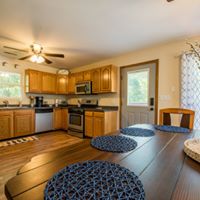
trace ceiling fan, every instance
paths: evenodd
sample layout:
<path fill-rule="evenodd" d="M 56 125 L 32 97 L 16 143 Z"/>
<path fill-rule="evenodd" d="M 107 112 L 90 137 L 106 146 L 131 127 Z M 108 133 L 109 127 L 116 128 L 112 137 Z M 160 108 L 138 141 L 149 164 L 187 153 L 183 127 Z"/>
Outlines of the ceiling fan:
<path fill-rule="evenodd" d="M 35 43 L 30 46 L 32 54 L 30 55 L 29 55 L 19 58 L 19 60 L 24 60 L 28 59 L 33 62 L 39 63 L 43 63 L 44 62 L 48 64 L 50 64 L 53 62 L 45 57 L 47 56 L 48 57 L 53 57 L 64 58 L 64 54 L 48 53 L 43 53 L 43 47 L 40 45 Z M 9 49 L 16 51 L 18 51 L 27 53 L 30 51 L 25 50 L 12 47 L 7 46 L 3 46 L 4 48 Z M 4 53 L 10 54 L 13 55 L 17 55 L 17 54 L 10 52 L 5 51 Z"/>

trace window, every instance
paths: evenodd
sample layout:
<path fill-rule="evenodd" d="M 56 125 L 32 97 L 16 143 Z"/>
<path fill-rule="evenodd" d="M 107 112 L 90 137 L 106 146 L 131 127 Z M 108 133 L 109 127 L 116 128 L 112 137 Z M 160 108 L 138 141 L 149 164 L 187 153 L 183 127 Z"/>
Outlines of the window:
<path fill-rule="evenodd" d="M 21 74 L 17 73 L 13 73 L 0 71 L 0 98 L 21 98 Z"/>
<path fill-rule="evenodd" d="M 128 72 L 127 77 L 127 102 L 128 106 L 148 106 L 148 102 L 149 86 L 149 69 L 144 69 L 144 70 Z"/>

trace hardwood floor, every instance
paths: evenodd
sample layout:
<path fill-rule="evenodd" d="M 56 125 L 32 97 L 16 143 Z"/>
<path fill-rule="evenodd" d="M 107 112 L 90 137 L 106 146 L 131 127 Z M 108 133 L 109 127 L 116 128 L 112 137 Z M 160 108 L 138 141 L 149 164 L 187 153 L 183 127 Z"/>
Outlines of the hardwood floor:
<path fill-rule="evenodd" d="M 6 198 L 4 194 L 4 190 L 5 184 L 10 178 L 14 177 L 19 169 L 29 161 L 32 157 L 42 153 L 44 153 L 55 150 L 56 149 L 68 146 L 81 142 L 83 140 L 76 137 L 70 136 L 65 133 L 67 132 L 61 131 L 53 131 L 55 132 L 50 132 L 37 135 L 37 137 L 40 139 L 35 141 L 24 143 L 19 144 L 11 146 L 4 147 L 0 147 L 0 200 L 6 200 Z"/>

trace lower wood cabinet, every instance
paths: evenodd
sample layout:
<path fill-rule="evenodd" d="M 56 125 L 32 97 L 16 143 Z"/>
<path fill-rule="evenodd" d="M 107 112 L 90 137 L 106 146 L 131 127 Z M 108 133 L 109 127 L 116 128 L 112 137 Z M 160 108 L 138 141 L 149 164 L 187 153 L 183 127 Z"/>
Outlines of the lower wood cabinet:
<path fill-rule="evenodd" d="M 67 130 L 68 128 L 68 109 L 66 108 L 55 108 L 54 111 L 54 129 L 60 129 Z"/>
<path fill-rule="evenodd" d="M 34 133 L 35 129 L 35 114 L 33 109 L 29 109 L 31 110 L 18 110 L 14 111 L 14 137 L 26 135 Z"/>
<path fill-rule="evenodd" d="M 13 133 L 13 111 L 0 111 L 0 139 L 6 139 L 14 136 Z"/>
<path fill-rule="evenodd" d="M 117 111 L 98 112 L 85 111 L 85 135 L 89 137 L 101 136 L 104 135 L 117 131 Z M 110 120 L 111 118 L 112 120 L 112 121 Z"/>

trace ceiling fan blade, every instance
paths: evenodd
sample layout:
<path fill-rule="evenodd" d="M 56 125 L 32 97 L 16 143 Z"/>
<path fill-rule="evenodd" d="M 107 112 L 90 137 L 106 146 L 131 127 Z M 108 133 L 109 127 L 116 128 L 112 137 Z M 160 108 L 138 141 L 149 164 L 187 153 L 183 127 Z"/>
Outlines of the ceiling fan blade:
<path fill-rule="evenodd" d="M 51 64 L 53 62 L 49 60 L 43 56 L 44 59 L 47 64 Z"/>
<path fill-rule="evenodd" d="M 21 58 L 18 59 L 20 60 L 24 60 L 29 58 L 33 55 L 29 55 Z"/>
<path fill-rule="evenodd" d="M 53 57 L 57 57 L 64 58 L 64 54 L 60 54 L 50 53 L 44 53 L 45 56 Z"/>
<path fill-rule="evenodd" d="M 167 0 L 167 2 L 171 2 L 175 0 Z"/>
<path fill-rule="evenodd" d="M 24 52 L 29 52 L 26 50 L 20 49 L 12 47 L 6 46 L 2 46 L 5 48 L 14 50 Z"/>
<path fill-rule="evenodd" d="M 5 51 L 4 53 L 12 55 L 17 56 L 17 54 Z"/>

